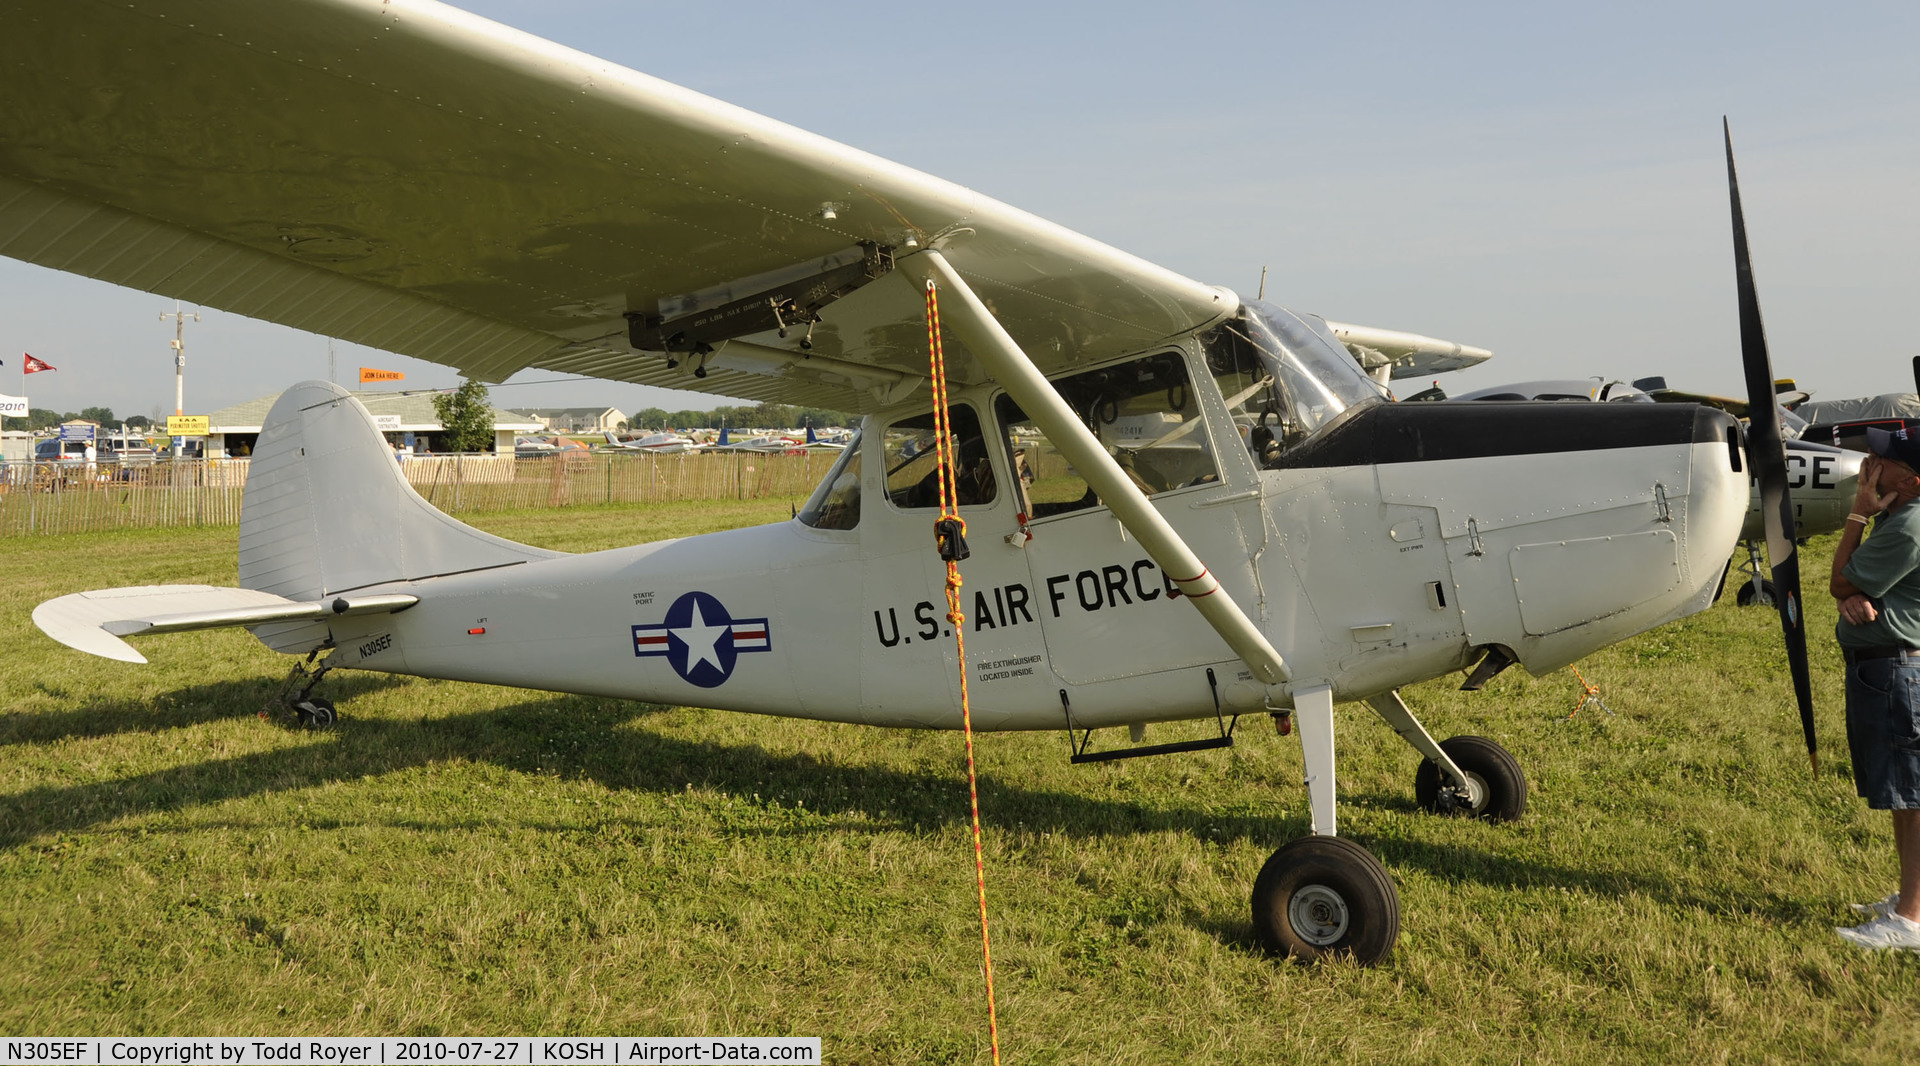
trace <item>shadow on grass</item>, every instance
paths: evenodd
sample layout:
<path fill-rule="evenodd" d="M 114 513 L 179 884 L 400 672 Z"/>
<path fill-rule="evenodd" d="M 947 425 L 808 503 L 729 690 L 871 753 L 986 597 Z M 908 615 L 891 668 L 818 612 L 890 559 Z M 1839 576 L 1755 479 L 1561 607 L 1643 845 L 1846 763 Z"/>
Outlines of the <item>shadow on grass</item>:
<path fill-rule="evenodd" d="M 508 771 L 590 780 L 612 790 L 669 795 L 696 788 L 746 796 L 823 815 L 860 814 L 862 823 L 754 829 L 757 835 L 944 830 L 966 819 L 965 786 L 950 776 L 823 761 L 804 754 L 776 754 L 758 746 L 683 740 L 629 725 L 662 710 L 644 703 L 555 695 L 497 708 L 435 719 L 354 719 L 296 746 L 81 785 L 38 787 L 0 798 L 0 848 L 16 848 L 48 834 L 77 830 L 122 818 L 393 773 L 438 762 L 490 762 Z M 1199 807 L 1093 799 L 1065 792 L 1019 787 L 987 775 L 981 782 L 983 820 L 1000 831 L 1056 832 L 1085 839 L 1170 832 L 1210 842 L 1245 840 L 1276 845 L 1308 832 L 1304 815 L 1229 815 Z M 1482 849 L 1399 839 L 1363 840 L 1390 869 L 1420 869 L 1445 882 L 1474 882 L 1502 887 L 1558 887 L 1599 894 L 1642 893 L 1663 902 L 1723 911 L 1727 901 L 1700 897 L 1658 875 L 1622 869 L 1577 869 L 1509 857 Z M 152 729 L 219 718 L 264 703 L 274 684 L 254 680 L 184 689 L 157 711 L 145 704 L 101 705 L 58 715 L 0 715 L 0 741 L 12 742 Z M 351 675 L 332 684 L 329 694 L 343 699 L 405 682 L 397 679 Z M 1366 795 L 1351 800 L 1424 818 L 1403 796 Z M 1246 930 L 1225 925 L 1211 931 L 1230 944 L 1245 945 Z M 423 831 L 452 828 L 446 823 L 421 824 Z"/>
<path fill-rule="evenodd" d="M 243 681 L 229 681 L 181 689 L 146 700 L 103 701 L 62 712 L 0 712 L 0 745 L 46 743 L 78 738 L 93 738 L 132 733 L 151 733 L 249 715 L 266 705 L 279 689 L 280 680 L 265 677 Z M 343 700 L 403 684 L 403 679 L 373 675 L 358 675 L 328 681 L 328 694 Z M 63 689 L 40 684 L 41 692 L 67 700 L 74 696 Z"/>

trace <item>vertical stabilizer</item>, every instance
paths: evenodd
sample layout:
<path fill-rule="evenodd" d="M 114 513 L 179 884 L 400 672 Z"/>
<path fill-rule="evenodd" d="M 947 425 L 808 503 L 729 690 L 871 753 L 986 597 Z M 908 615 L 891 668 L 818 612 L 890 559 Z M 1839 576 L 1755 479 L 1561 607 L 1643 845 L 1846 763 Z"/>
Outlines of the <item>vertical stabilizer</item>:
<path fill-rule="evenodd" d="M 365 408 L 342 388 L 327 382 L 308 380 L 284 391 L 269 412 L 251 459 L 243 502 L 239 543 L 239 585 L 305 602 L 385 583 L 516 564 L 554 557 L 557 553 L 504 540 L 458 522 L 433 507 L 409 486 L 393 453 Z M 277 651 L 307 651 L 327 638 L 325 623 L 291 623 L 257 626 L 253 632 Z"/>

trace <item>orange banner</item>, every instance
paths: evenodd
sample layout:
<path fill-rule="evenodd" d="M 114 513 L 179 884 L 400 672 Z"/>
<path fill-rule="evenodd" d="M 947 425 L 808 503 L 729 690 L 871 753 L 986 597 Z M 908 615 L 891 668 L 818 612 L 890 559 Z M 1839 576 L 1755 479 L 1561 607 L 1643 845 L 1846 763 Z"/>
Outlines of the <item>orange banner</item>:
<path fill-rule="evenodd" d="M 405 380 L 404 372 L 384 370 L 361 367 L 359 371 L 359 379 L 361 383 Z"/>

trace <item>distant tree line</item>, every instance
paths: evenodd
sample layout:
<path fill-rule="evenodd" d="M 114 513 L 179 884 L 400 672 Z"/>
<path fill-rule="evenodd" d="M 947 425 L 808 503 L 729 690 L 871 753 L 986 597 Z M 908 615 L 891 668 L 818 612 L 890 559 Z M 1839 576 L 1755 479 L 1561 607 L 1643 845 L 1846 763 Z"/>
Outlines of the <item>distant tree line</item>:
<path fill-rule="evenodd" d="M 5 429 L 43 430 L 55 427 L 64 422 L 79 420 L 93 421 L 103 426 L 117 428 L 120 424 L 110 407 L 85 407 L 78 412 L 59 412 L 42 408 L 30 408 L 26 418 L 13 417 L 5 419 Z M 131 429 L 149 429 L 152 421 L 145 415 L 135 415 L 127 418 L 124 423 Z"/>
<path fill-rule="evenodd" d="M 717 429 L 721 427 L 796 428 L 809 424 L 818 429 L 833 427 L 857 427 L 861 416 L 843 412 L 771 403 L 749 406 L 721 406 L 709 411 L 680 410 L 671 412 L 658 408 L 646 408 L 630 416 L 628 429 L 655 431 L 667 429 Z"/>

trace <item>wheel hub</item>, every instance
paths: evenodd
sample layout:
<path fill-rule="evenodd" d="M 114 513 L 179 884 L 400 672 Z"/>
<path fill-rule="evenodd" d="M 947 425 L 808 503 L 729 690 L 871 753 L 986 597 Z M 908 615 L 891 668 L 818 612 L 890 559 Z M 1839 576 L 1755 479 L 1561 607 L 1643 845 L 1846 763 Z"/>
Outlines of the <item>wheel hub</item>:
<path fill-rule="evenodd" d="M 1450 812 L 1458 811 L 1477 816 L 1485 809 L 1490 799 L 1490 790 L 1481 774 L 1465 770 L 1466 784 L 1446 784 L 1441 791 L 1441 803 L 1443 808 Z"/>
<path fill-rule="evenodd" d="M 1293 894 L 1288 904 L 1289 923 L 1297 936 L 1315 947 L 1326 947 L 1334 944 L 1346 933 L 1349 922 L 1349 908 L 1344 898 L 1336 891 L 1324 885 L 1305 885 Z"/>

